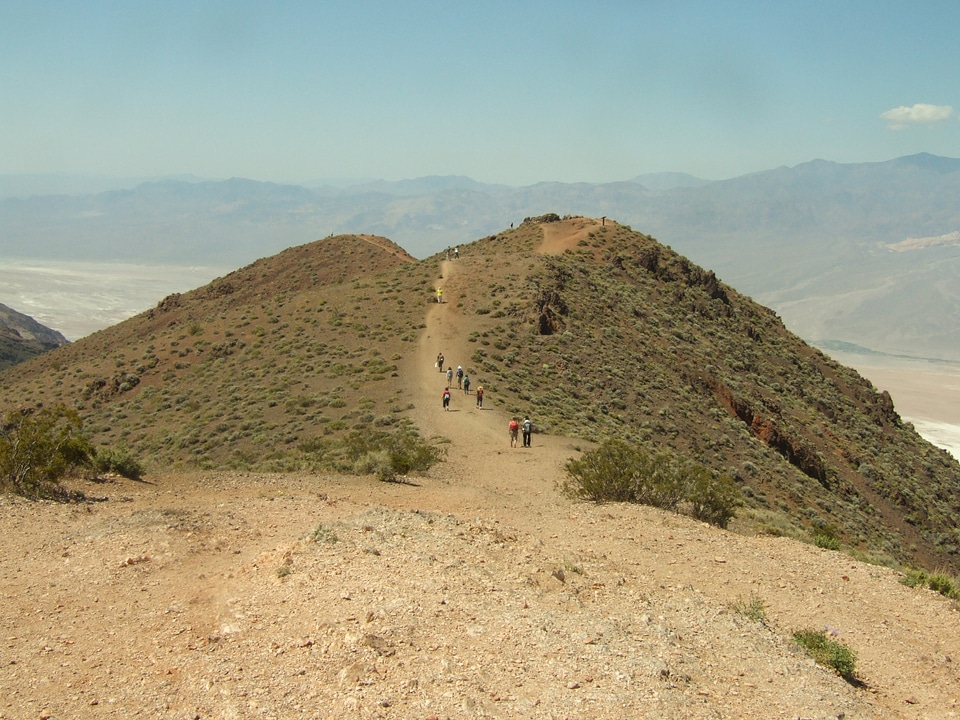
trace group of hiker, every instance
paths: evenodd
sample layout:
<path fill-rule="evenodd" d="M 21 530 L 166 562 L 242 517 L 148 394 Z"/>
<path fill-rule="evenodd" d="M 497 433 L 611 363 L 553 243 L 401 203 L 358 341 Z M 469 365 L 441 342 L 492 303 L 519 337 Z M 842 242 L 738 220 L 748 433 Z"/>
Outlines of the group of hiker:
<path fill-rule="evenodd" d="M 471 380 L 459 364 L 454 372 L 453 366 L 447 366 L 444 372 L 445 359 L 442 353 L 438 353 L 436 365 L 440 372 L 445 374 L 447 384 L 442 394 L 443 409 L 448 410 L 450 401 L 450 390 L 454 378 L 456 376 L 457 388 L 461 390 L 466 394 L 470 394 Z M 475 392 L 476 402 L 476 407 L 482 410 L 484 392 L 483 385 L 478 385 Z"/>
<path fill-rule="evenodd" d="M 446 366 L 444 357 L 442 353 L 438 353 L 435 365 L 441 373 L 445 373 L 446 385 L 442 393 L 442 406 L 445 411 L 449 411 L 451 398 L 451 388 L 453 379 L 456 378 L 457 388 L 462 390 L 466 394 L 470 394 L 471 381 L 461 365 L 457 366 L 455 371 L 452 365 Z M 508 423 L 508 430 L 511 448 L 517 447 L 518 437 L 522 430 L 523 447 L 532 447 L 532 423 L 527 415 L 521 423 L 515 415 Z M 476 406 L 479 410 L 483 408 L 484 389 L 482 385 L 478 385 L 475 392 Z"/>

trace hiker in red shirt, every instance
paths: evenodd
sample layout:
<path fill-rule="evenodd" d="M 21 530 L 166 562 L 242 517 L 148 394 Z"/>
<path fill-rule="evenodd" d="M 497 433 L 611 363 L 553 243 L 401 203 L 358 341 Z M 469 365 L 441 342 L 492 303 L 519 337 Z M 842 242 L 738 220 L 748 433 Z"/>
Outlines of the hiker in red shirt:
<path fill-rule="evenodd" d="M 450 390 L 448 386 L 442 393 L 442 402 L 444 410 L 448 410 L 450 401 Z"/>
<path fill-rule="evenodd" d="M 508 426 L 510 438 L 510 445 L 512 448 L 516 448 L 518 439 L 519 424 L 518 420 L 514 416 L 510 421 Z"/>

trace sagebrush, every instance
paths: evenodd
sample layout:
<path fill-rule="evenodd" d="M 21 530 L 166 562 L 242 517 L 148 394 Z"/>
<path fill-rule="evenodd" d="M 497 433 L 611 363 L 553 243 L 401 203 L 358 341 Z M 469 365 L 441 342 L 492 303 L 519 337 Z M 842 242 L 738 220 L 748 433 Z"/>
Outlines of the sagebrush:
<path fill-rule="evenodd" d="M 693 517 L 725 528 L 735 514 L 735 510 L 742 502 L 740 490 L 730 477 L 715 473 L 704 467 L 665 452 L 653 453 L 619 439 L 610 439 L 577 459 L 571 459 L 566 466 L 567 478 L 561 484 L 562 491 L 569 496 L 595 502 L 628 502 L 648 505 L 670 510 L 682 510 Z"/>

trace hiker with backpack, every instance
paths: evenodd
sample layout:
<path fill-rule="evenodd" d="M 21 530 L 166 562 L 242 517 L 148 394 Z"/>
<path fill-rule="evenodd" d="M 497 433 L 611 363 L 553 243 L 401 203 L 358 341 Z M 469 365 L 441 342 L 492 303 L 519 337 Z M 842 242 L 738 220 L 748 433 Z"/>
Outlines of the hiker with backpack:
<path fill-rule="evenodd" d="M 451 395 L 449 387 L 446 387 L 442 394 L 442 406 L 445 411 L 449 410 L 449 406 L 450 400 Z"/>
<path fill-rule="evenodd" d="M 442 374 L 443 371 L 445 359 L 442 353 L 438 353 L 436 366 L 439 370 Z"/>
<path fill-rule="evenodd" d="M 526 416 L 522 424 L 523 446 L 528 448 L 531 447 L 532 424 L 528 416 Z"/>
<path fill-rule="evenodd" d="M 508 426 L 510 441 L 510 448 L 517 448 L 517 443 L 519 427 L 519 423 L 516 417 L 513 417 L 509 422 Z"/>
<path fill-rule="evenodd" d="M 446 378 L 448 385 L 452 382 L 453 374 L 453 368 L 449 367 L 447 370 L 446 374 Z"/>
<path fill-rule="evenodd" d="M 457 381 L 458 389 L 462 389 L 462 381 L 464 376 L 464 372 L 462 366 L 458 365 L 456 372 Z"/>
<path fill-rule="evenodd" d="M 483 404 L 484 390 L 482 385 L 477 387 L 476 396 L 476 406 L 479 410 L 483 408 Z"/>
<path fill-rule="evenodd" d="M 464 394 L 468 394 L 469 392 L 471 381 L 469 375 L 465 375 L 463 381 L 463 386 Z"/>

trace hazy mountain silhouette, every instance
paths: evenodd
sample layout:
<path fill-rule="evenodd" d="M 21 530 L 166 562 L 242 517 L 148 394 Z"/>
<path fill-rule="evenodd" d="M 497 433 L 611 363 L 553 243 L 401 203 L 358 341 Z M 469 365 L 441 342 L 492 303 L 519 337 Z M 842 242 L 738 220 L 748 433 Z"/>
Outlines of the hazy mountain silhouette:
<path fill-rule="evenodd" d="M 960 229 L 960 160 L 922 154 L 879 163 L 843 164 L 819 160 L 716 182 L 667 173 L 639 176 L 635 181 L 603 184 L 540 183 L 523 188 L 482 184 L 459 175 L 316 189 L 238 179 L 193 183 L 166 181 L 95 195 L 0 199 L 0 255 L 239 265 L 299 243 L 334 234 L 359 232 L 388 236 L 419 257 L 490 234 L 549 209 L 564 214 L 614 217 L 658 238 L 779 312 L 791 328 L 811 340 L 842 341 L 893 354 L 960 360 L 960 243 L 947 242 L 895 252 L 888 246 L 913 238 L 949 236 Z"/>

